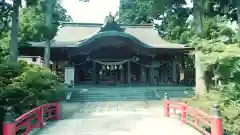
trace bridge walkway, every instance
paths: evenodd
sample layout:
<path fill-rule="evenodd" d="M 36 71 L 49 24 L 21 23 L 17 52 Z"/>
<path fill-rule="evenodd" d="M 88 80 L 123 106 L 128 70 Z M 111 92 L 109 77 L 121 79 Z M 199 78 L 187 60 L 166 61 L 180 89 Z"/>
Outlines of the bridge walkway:
<path fill-rule="evenodd" d="M 202 135 L 201 133 L 189 126 L 184 124 L 184 125 L 178 120 L 171 118 L 167 118 L 163 117 L 163 103 L 159 100 L 153 101 L 117 101 L 95 102 L 61 102 L 62 112 L 61 120 L 47 124 L 47 125 L 36 134 L 38 135 Z"/>

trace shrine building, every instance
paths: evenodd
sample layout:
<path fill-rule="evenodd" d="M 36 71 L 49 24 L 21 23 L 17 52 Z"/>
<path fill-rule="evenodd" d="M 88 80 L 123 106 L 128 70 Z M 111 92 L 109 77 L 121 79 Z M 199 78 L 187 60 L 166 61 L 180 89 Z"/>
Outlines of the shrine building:
<path fill-rule="evenodd" d="M 131 25 L 119 24 L 115 21 L 113 16 L 109 15 L 106 19 L 104 24 L 88 23 L 78 23 L 62 22 L 56 36 L 51 43 L 51 53 L 50 57 L 51 61 L 51 70 L 59 76 L 59 80 L 65 83 L 75 82 L 73 84 L 94 84 L 98 85 L 105 84 L 138 84 L 158 86 L 169 84 L 177 85 L 186 83 L 186 77 L 184 77 L 185 62 L 184 59 L 193 48 L 188 48 L 181 44 L 171 43 L 163 40 L 154 28 L 152 24 L 146 25 Z M 33 62 L 37 60 L 36 58 L 40 59 L 39 63 L 44 55 L 44 50 L 45 42 L 28 42 L 27 45 L 21 46 L 19 49 L 21 59 L 28 58 L 32 58 Z"/>

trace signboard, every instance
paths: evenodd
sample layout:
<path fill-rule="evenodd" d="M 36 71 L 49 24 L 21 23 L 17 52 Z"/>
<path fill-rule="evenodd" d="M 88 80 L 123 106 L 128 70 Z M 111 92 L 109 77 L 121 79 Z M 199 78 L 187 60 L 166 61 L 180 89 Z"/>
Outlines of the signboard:
<path fill-rule="evenodd" d="M 74 79 L 75 69 L 74 67 L 65 67 L 65 82 L 63 83 L 69 84 L 73 81 L 74 83 Z"/>

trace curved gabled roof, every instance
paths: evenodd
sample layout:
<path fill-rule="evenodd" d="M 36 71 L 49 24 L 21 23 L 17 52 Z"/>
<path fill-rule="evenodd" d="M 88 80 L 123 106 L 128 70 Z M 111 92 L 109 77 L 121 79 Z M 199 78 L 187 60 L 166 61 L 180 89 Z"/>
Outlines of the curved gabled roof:
<path fill-rule="evenodd" d="M 104 37 L 112 37 L 110 36 L 119 37 L 117 36 L 127 38 L 131 40 L 141 47 L 148 48 L 157 48 L 180 49 L 185 49 L 184 45 L 173 43 L 168 42 L 162 39 L 159 35 L 157 31 L 155 31 L 153 25 L 150 24 L 146 25 L 130 25 L 118 24 L 113 20 L 111 19 L 112 17 L 110 16 L 110 20 L 107 20 L 104 24 L 94 23 L 78 23 L 60 22 L 61 26 L 58 31 L 57 34 L 53 40 L 51 47 L 78 47 L 85 46 L 89 44 L 93 41 L 99 38 Z M 42 47 L 44 46 L 44 42 L 28 42 L 29 45 L 33 47 Z"/>
<path fill-rule="evenodd" d="M 127 38 L 129 38 L 140 45 L 145 47 L 152 48 L 184 48 L 184 45 L 172 43 L 166 41 L 162 39 L 161 38 L 151 25 L 125 25 L 121 24 L 121 25 L 114 23 L 116 24 L 104 24 L 82 23 L 62 23 L 62 27 L 59 30 L 56 37 L 54 39 L 55 41 L 62 42 L 72 42 L 70 43 L 76 42 L 76 47 L 81 47 L 79 46 L 84 45 L 97 38 L 108 36 L 121 36 Z M 118 29 L 118 26 L 123 29 L 123 31 L 115 30 L 116 26 Z M 111 27 L 110 25 L 112 25 L 112 29 L 111 28 L 107 28 L 107 26 Z M 68 47 L 74 47 L 72 45 Z"/>

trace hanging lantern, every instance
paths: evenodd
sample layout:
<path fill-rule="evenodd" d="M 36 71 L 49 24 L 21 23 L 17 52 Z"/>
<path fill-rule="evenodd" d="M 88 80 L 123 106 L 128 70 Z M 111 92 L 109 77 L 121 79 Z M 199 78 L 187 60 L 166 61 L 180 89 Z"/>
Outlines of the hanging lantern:
<path fill-rule="evenodd" d="M 108 65 L 107 64 L 106 68 L 108 71 L 110 69 Z"/>
<path fill-rule="evenodd" d="M 123 66 L 121 65 L 119 65 L 119 69 L 123 69 Z"/>
<path fill-rule="evenodd" d="M 114 67 L 115 71 L 117 68 L 116 64 Z"/>

